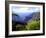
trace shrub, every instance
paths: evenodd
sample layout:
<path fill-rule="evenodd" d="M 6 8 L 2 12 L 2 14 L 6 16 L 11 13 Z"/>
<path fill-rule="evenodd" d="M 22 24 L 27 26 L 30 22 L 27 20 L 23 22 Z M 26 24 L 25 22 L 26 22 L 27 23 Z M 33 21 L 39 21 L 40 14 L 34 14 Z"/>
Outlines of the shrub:
<path fill-rule="evenodd" d="M 26 29 L 29 30 L 39 30 L 40 28 L 40 21 L 32 20 L 33 21 L 29 21 L 26 26 Z"/>

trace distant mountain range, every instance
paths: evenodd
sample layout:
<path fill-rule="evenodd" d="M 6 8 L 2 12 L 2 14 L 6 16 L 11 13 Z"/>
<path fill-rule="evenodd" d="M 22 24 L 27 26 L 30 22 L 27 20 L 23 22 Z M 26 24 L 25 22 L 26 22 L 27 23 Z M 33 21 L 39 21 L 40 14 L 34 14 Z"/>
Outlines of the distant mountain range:
<path fill-rule="evenodd" d="M 16 14 L 12 14 L 12 21 L 23 22 L 27 22 L 27 21 L 32 19 L 35 20 L 39 20 L 40 18 L 40 12 L 36 12 L 32 13 L 26 16 L 24 20 L 18 15 Z"/>
<path fill-rule="evenodd" d="M 35 12 L 25 17 L 25 19 L 26 21 L 31 20 L 39 20 L 40 18 L 40 12 Z"/>

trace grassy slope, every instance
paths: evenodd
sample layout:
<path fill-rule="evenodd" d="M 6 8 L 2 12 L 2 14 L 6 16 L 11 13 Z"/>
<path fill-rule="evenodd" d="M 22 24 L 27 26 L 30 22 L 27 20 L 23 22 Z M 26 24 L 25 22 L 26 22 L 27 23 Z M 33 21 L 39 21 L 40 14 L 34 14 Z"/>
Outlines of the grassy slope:
<path fill-rule="evenodd" d="M 39 30 L 40 28 L 40 21 L 33 20 L 29 20 L 27 23 L 27 25 L 22 26 L 24 25 L 19 25 L 19 23 L 16 27 L 17 29 L 22 30 Z"/>

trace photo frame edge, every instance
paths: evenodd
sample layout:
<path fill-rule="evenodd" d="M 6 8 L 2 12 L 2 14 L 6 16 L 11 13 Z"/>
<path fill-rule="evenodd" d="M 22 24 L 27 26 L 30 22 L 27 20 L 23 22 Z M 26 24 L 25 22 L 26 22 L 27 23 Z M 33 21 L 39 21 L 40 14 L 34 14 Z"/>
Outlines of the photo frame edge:
<path fill-rule="evenodd" d="M 41 35 L 45 35 L 45 3 L 41 3 L 33 2 L 23 2 L 19 1 L 17 2 L 26 3 L 31 3 L 36 4 L 36 3 L 40 5 L 43 5 L 43 26 L 44 24 L 43 29 L 43 33 L 41 34 L 34 34 L 22 35 L 18 35 L 8 36 L 8 21 L 9 17 L 8 19 L 9 15 L 8 10 L 9 6 L 8 8 L 9 4 L 10 2 L 11 4 L 11 1 L 7 2 L 9 1 L 5 1 L 5 37 L 17 37 L 28 36 L 34 36 Z M 18 1 L 12 1 L 13 3 Z M 6 27 L 6 25 L 7 25 L 7 26 Z"/>

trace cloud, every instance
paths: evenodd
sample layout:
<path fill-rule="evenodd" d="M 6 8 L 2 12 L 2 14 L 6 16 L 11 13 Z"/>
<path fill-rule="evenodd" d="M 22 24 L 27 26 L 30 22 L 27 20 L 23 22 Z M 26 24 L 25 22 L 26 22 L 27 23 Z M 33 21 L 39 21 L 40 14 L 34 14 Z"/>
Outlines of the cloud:
<path fill-rule="evenodd" d="M 12 8 L 12 12 L 15 13 L 28 13 L 39 12 L 41 10 L 37 7 L 17 7 L 17 8 L 13 6 Z"/>

